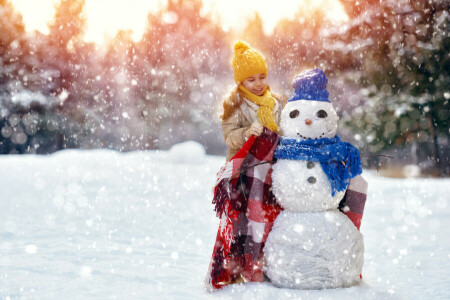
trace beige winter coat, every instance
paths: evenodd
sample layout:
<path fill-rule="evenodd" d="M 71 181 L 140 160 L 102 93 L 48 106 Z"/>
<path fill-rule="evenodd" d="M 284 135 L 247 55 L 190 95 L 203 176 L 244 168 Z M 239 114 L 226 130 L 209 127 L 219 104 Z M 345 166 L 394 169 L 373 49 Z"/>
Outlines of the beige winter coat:
<path fill-rule="evenodd" d="M 234 91 L 227 97 L 236 97 L 232 99 L 232 101 L 240 104 L 229 118 L 225 120 L 222 120 L 222 127 L 224 139 L 228 147 L 226 161 L 229 161 L 231 157 L 233 157 L 243 145 L 246 141 L 244 133 L 250 127 L 252 123 L 258 123 L 258 118 L 257 113 L 259 106 L 243 97 L 238 91 Z M 272 95 L 277 101 L 273 109 L 273 117 L 276 124 L 279 125 L 281 111 L 287 101 L 287 96 L 280 96 L 275 94 L 271 91 Z"/>

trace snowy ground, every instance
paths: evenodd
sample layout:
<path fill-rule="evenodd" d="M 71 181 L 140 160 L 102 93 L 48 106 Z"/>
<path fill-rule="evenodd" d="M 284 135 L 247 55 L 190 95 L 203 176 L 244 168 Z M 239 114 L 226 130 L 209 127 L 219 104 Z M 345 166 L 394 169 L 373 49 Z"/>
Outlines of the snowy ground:
<path fill-rule="evenodd" d="M 213 294 L 204 293 L 203 282 L 212 251 L 218 223 L 211 205 L 212 195 L 211 190 L 215 174 L 224 161 L 223 157 L 202 156 L 202 151 L 190 143 L 171 152 L 143 152 L 121 153 L 105 150 L 76 151 L 66 150 L 47 156 L 0 156 L 0 299 L 265 299 L 450 299 L 450 179 L 387 179 L 366 171 L 365 176 L 369 183 L 369 194 L 361 229 L 365 239 L 365 261 L 362 285 L 347 289 L 309 291 L 278 289 L 265 282 L 231 286 Z M 185 163 L 190 155 L 192 163 Z"/>

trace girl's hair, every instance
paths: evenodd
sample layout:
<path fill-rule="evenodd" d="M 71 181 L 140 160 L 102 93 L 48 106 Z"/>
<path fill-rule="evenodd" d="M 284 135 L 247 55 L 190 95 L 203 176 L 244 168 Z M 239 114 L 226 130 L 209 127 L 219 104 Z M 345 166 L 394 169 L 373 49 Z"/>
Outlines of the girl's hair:
<path fill-rule="evenodd" d="M 225 120 L 229 118 L 235 111 L 240 105 L 242 101 L 242 97 L 239 96 L 239 93 L 238 86 L 235 86 L 228 94 L 225 98 L 223 102 L 223 114 L 219 117 L 223 120 Z"/>

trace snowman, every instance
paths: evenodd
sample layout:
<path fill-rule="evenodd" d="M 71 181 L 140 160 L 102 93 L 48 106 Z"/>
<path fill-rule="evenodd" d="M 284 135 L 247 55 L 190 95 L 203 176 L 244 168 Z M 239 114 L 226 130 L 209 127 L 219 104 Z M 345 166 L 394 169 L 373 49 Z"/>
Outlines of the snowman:
<path fill-rule="evenodd" d="M 284 210 L 279 214 L 265 243 L 264 254 L 266 262 L 265 271 L 272 283 L 280 287 L 303 289 L 317 289 L 347 287 L 357 284 L 360 280 L 363 263 L 364 248 L 362 235 L 348 217 L 337 209 L 343 197 L 351 179 L 361 173 L 360 155 L 357 149 L 349 143 L 342 142 L 336 134 L 338 118 L 337 114 L 328 98 L 326 87 L 328 80 L 323 72 L 318 68 L 298 74 L 293 82 L 294 94 L 282 111 L 280 127 L 282 136 L 273 156 L 278 159 L 273 166 L 272 183 L 273 194 Z"/>

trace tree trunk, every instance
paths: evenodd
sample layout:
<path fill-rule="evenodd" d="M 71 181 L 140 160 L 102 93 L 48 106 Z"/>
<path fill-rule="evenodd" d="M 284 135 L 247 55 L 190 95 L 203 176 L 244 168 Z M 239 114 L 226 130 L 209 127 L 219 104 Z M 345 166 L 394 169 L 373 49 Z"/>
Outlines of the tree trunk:
<path fill-rule="evenodd" d="M 428 115 L 429 128 L 430 136 L 432 139 L 433 143 L 432 148 L 433 160 L 437 171 L 441 174 L 440 163 L 438 139 L 435 124 L 433 121 L 433 115 L 432 117 L 433 111 L 432 109 Z"/>

